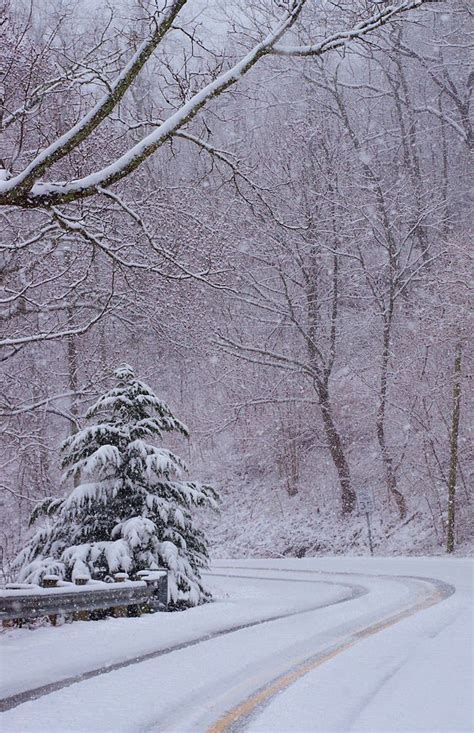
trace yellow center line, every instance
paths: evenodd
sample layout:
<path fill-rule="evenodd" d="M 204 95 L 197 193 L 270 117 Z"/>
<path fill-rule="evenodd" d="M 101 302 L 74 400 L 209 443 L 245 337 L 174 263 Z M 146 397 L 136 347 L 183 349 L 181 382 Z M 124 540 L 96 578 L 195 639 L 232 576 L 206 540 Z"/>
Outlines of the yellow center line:
<path fill-rule="evenodd" d="M 243 701 L 228 712 L 208 729 L 208 733 L 224 733 L 232 725 L 241 718 L 245 718 L 256 708 L 292 684 L 305 675 L 353 646 L 359 641 L 376 634 L 383 630 L 392 626 L 405 618 L 429 607 L 444 599 L 444 595 L 439 592 L 411 608 L 395 615 L 384 621 L 378 622 L 362 630 L 355 633 L 356 638 L 343 643 L 323 656 L 319 656 L 282 675 L 265 687 Z"/>

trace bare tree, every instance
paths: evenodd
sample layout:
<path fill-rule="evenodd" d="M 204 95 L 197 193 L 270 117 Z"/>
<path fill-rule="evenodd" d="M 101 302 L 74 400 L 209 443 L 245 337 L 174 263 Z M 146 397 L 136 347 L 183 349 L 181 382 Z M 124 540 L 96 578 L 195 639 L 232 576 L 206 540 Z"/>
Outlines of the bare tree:
<path fill-rule="evenodd" d="M 263 57 L 273 54 L 288 56 L 315 57 L 345 45 L 348 40 L 356 40 L 384 25 L 399 15 L 431 1 L 415 0 L 402 2 L 382 9 L 358 23 L 352 28 L 342 30 L 316 44 L 303 46 L 283 46 L 278 43 L 299 19 L 305 5 L 305 0 L 292 0 L 285 7 L 275 26 L 237 62 L 189 97 L 184 104 L 147 135 L 108 165 L 95 170 L 84 177 L 68 181 L 44 181 L 44 176 L 57 162 L 71 155 L 78 146 L 90 139 L 95 131 L 115 110 L 144 66 L 172 28 L 186 4 L 186 0 L 171 0 L 163 10 L 150 12 L 148 33 L 137 50 L 111 83 L 107 83 L 107 90 L 88 113 L 32 159 L 21 172 L 15 173 L 7 169 L 0 187 L 0 205 L 6 206 L 13 205 L 27 208 L 58 205 L 96 195 L 129 175 L 185 125 L 189 123 L 207 103 L 231 87 Z M 33 104 L 25 102 L 29 108 Z"/>

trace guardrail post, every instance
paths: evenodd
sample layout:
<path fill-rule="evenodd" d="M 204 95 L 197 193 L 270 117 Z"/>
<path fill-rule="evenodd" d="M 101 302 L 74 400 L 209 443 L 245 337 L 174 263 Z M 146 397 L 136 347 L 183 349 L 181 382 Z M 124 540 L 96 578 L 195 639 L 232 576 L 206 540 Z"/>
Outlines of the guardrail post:
<path fill-rule="evenodd" d="M 127 617 L 127 606 L 117 606 L 113 608 L 113 613 L 114 617 Z M 125 582 L 128 578 L 128 574 L 124 572 L 117 572 L 114 576 L 115 583 L 120 583 Z"/>
<path fill-rule="evenodd" d="M 90 610 L 80 610 L 73 613 L 73 621 L 90 621 Z M 79 586 L 83 586 L 87 584 L 89 580 L 89 576 L 76 576 L 74 580 L 75 584 Z"/>
<path fill-rule="evenodd" d="M 139 610 L 139 615 L 146 613 L 152 613 L 153 610 L 149 602 L 146 602 L 137 607 Z M 145 581 L 150 571 L 148 570 L 141 570 L 136 573 L 135 578 L 138 581 Z"/>
<path fill-rule="evenodd" d="M 163 568 L 157 571 L 149 571 L 149 575 L 143 577 L 142 579 L 146 582 L 147 586 L 153 588 L 153 597 L 150 604 L 152 610 L 167 610 L 168 606 L 168 570 Z"/>
<path fill-rule="evenodd" d="M 59 580 L 59 576 L 51 574 L 52 575 L 47 575 L 43 576 L 41 583 L 41 587 L 46 588 L 56 588 Z M 51 625 L 56 626 L 57 622 L 58 614 L 53 614 L 48 617 L 50 621 Z"/>
<path fill-rule="evenodd" d="M 158 583 L 158 600 L 164 607 L 166 611 L 168 607 L 169 598 L 168 577 L 168 571 L 163 576 Z"/>

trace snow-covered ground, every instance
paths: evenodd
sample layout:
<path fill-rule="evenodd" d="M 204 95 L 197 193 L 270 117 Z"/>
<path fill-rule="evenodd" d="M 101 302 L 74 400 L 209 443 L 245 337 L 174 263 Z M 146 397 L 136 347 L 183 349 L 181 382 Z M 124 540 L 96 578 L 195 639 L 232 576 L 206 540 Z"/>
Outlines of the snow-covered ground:
<path fill-rule="evenodd" d="M 472 608 L 473 563 L 469 560 L 432 558 L 337 558 L 236 561 L 215 563 L 212 583 L 218 590 L 218 602 L 182 613 L 157 614 L 136 619 L 111 619 L 101 622 L 79 622 L 61 627 L 6 631 L 1 636 L 2 699 L 127 660 L 130 664 L 57 689 L 38 691 L 39 696 L 3 712 L 2 730 L 6 733 L 145 731 L 218 731 L 246 729 L 254 732 L 347 731 L 467 731 L 473 729 Z M 282 617 L 227 633 L 214 633 L 277 616 Z M 419 576 L 445 582 L 448 586 L 420 580 Z M 159 652 L 179 644 L 181 649 Z M 140 656 L 157 652 L 142 662 Z"/>
<path fill-rule="evenodd" d="M 342 555 L 367 555 L 368 543 L 366 517 L 358 513 L 342 518 L 339 506 L 314 477 L 324 474 L 324 468 L 308 461 L 298 494 L 289 497 L 286 486 L 267 476 L 261 481 L 242 481 L 235 492 L 235 476 L 239 469 L 235 463 L 224 483 L 222 513 L 218 515 L 208 514 L 203 519 L 211 544 L 213 558 L 251 558 L 306 557 Z M 406 495 L 409 507 L 407 517 L 403 520 L 385 503 L 382 494 L 374 493 L 376 509 L 371 517 L 372 532 L 375 554 L 379 556 L 445 556 L 445 523 L 448 515 L 433 517 L 425 497 L 407 490 Z M 455 556 L 466 557 L 474 556 L 474 529 L 471 504 L 466 502 L 460 506 L 460 513 L 457 517 Z M 254 499 L 259 496 L 258 509 Z"/>

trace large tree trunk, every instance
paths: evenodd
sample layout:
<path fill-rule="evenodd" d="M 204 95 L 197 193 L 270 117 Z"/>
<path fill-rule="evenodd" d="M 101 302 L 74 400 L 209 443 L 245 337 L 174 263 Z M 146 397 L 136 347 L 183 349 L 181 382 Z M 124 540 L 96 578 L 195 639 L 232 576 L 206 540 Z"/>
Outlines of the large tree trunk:
<path fill-rule="evenodd" d="M 331 456 L 338 475 L 341 491 L 341 496 L 342 512 L 344 516 L 354 511 L 356 500 L 356 496 L 352 487 L 349 466 L 346 459 L 341 439 L 333 418 L 329 393 L 328 384 L 323 381 L 318 381 L 317 385 L 317 389 L 326 437 Z"/>
<path fill-rule="evenodd" d="M 404 496 L 397 486 L 397 480 L 395 471 L 393 467 L 393 458 L 390 450 L 387 445 L 385 431 L 385 418 L 388 383 L 387 377 L 390 355 L 391 321 L 392 321 L 393 303 L 391 303 L 389 312 L 384 319 L 383 340 L 379 400 L 376 418 L 376 431 L 384 468 L 386 484 L 390 496 L 394 499 L 401 519 L 405 519 L 407 512 L 406 501 Z"/>
<path fill-rule="evenodd" d="M 457 465 L 459 427 L 460 416 L 461 386 L 460 381 L 462 358 L 462 348 L 460 342 L 456 347 L 454 369 L 453 402 L 452 421 L 450 443 L 450 467 L 448 481 L 448 510 L 447 541 L 446 550 L 449 554 L 453 552 L 455 543 L 455 512 L 456 490 Z"/>

